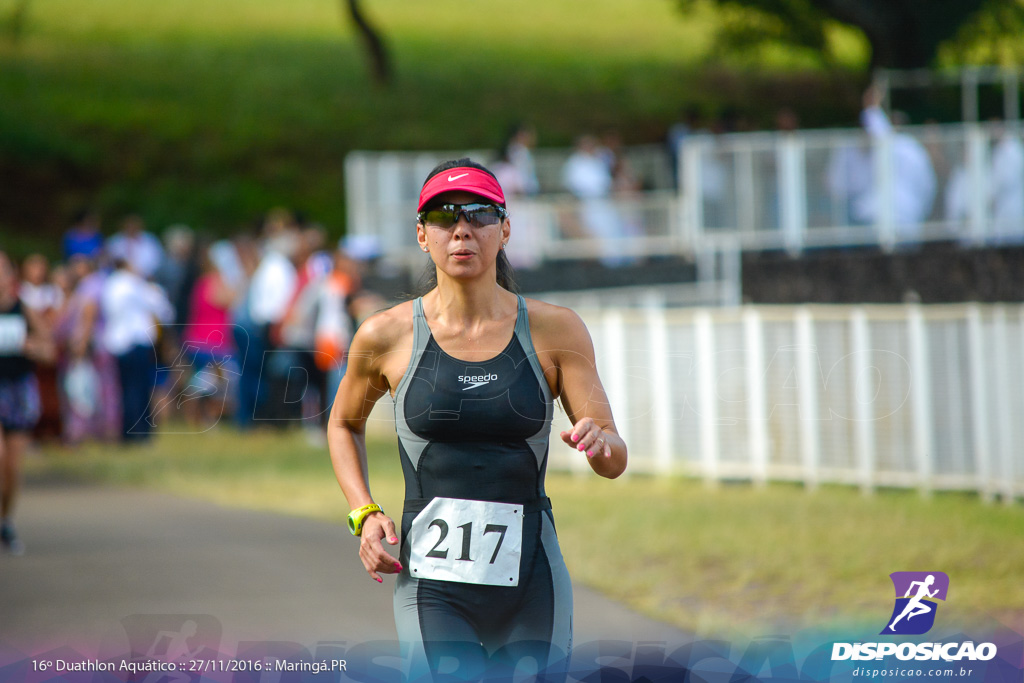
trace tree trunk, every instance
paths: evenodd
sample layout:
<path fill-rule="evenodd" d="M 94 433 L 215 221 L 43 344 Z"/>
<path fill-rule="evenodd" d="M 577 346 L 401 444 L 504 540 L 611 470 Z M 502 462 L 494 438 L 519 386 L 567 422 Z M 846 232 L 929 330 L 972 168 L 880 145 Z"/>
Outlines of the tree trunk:
<path fill-rule="evenodd" d="M 12 43 L 17 43 L 23 34 L 29 7 L 31 0 L 18 0 L 13 7 L 4 24 L 5 32 Z"/>
<path fill-rule="evenodd" d="M 387 85 L 391 83 L 392 73 L 389 55 L 383 40 L 377 31 L 367 20 L 363 15 L 358 0 L 343 0 L 346 6 L 351 19 L 355 24 L 359 32 L 370 59 L 372 76 L 375 82 L 380 85 Z"/>

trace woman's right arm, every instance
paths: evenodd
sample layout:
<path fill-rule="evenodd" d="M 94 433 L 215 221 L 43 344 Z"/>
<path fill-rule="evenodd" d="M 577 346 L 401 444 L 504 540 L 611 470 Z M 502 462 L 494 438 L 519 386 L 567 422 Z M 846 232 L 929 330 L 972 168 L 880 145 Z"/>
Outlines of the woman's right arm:
<path fill-rule="evenodd" d="M 338 481 L 351 509 L 356 509 L 374 502 L 369 488 L 365 432 L 366 421 L 376 401 L 387 391 L 388 383 L 383 370 L 384 361 L 395 345 L 393 326 L 388 324 L 389 317 L 386 313 L 374 316 L 366 321 L 355 334 L 349 351 L 346 371 L 338 390 L 328 423 L 327 436 L 332 465 Z M 394 546 L 398 541 L 393 520 L 381 512 L 373 512 L 365 518 L 360 539 L 360 558 L 370 576 L 381 584 L 381 573 L 397 573 L 401 568 L 397 559 L 384 550 L 383 541 Z"/>

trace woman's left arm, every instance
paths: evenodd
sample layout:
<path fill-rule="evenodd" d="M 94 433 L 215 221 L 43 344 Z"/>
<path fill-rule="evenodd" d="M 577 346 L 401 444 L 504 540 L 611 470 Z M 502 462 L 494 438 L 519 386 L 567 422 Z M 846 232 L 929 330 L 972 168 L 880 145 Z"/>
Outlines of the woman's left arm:
<path fill-rule="evenodd" d="M 558 371 L 561 401 L 573 425 L 571 430 L 561 432 L 560 436 L 565 444 L 585 454 L 592 469 L 601 476 L 615 479 L 625 470 L 627 462 L 627 446 L 616 430 L 610 404 L 598 374 L 593 343 L 584 322 L 570 309 L 555 309 L 558 345 L 550 350 L 551 357 Z"/>

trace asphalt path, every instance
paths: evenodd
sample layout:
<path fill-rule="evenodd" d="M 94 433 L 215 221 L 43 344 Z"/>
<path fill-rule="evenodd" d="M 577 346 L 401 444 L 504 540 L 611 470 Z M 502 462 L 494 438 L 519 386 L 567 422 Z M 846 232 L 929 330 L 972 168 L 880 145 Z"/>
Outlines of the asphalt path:
<path fill-rule="evenodd" d="M 313 651 L 321 644 L 395 640 L 390 577 L 381 586 L 369 578 L 358 561 L 356 540 L 340 525 L 271 513 L 222 507 L 215 504 L 148 491 L 71 484 L 37 483 L 25 487 L 18 508 L 18 528 L 28 550 L 22 557 L 0 556 L 0 652 L 32 655 L 62 647 L 93 654 L 131 649 L 160 655 L 172 648 L 201 640 L 216 651 L 233 652 L 246 641 L 288 643 Z M 693 640 L 680 630 L 640 616 L 584 587 L 574 586 L 575 643 L 607 639 L 680 643 Z"/>

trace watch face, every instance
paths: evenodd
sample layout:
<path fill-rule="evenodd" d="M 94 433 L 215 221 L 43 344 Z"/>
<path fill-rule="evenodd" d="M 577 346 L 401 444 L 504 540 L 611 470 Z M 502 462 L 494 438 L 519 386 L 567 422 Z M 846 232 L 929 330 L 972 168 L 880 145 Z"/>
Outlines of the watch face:
<path fill-rule="evenodd" d="M 353 535 L 360 535 L 363 521 L 368 514 L 378 511 L 383 511 L 378 504 L 371 504 L 361 508 L 351 511 L 348 516 L 349 529 Z"/>

